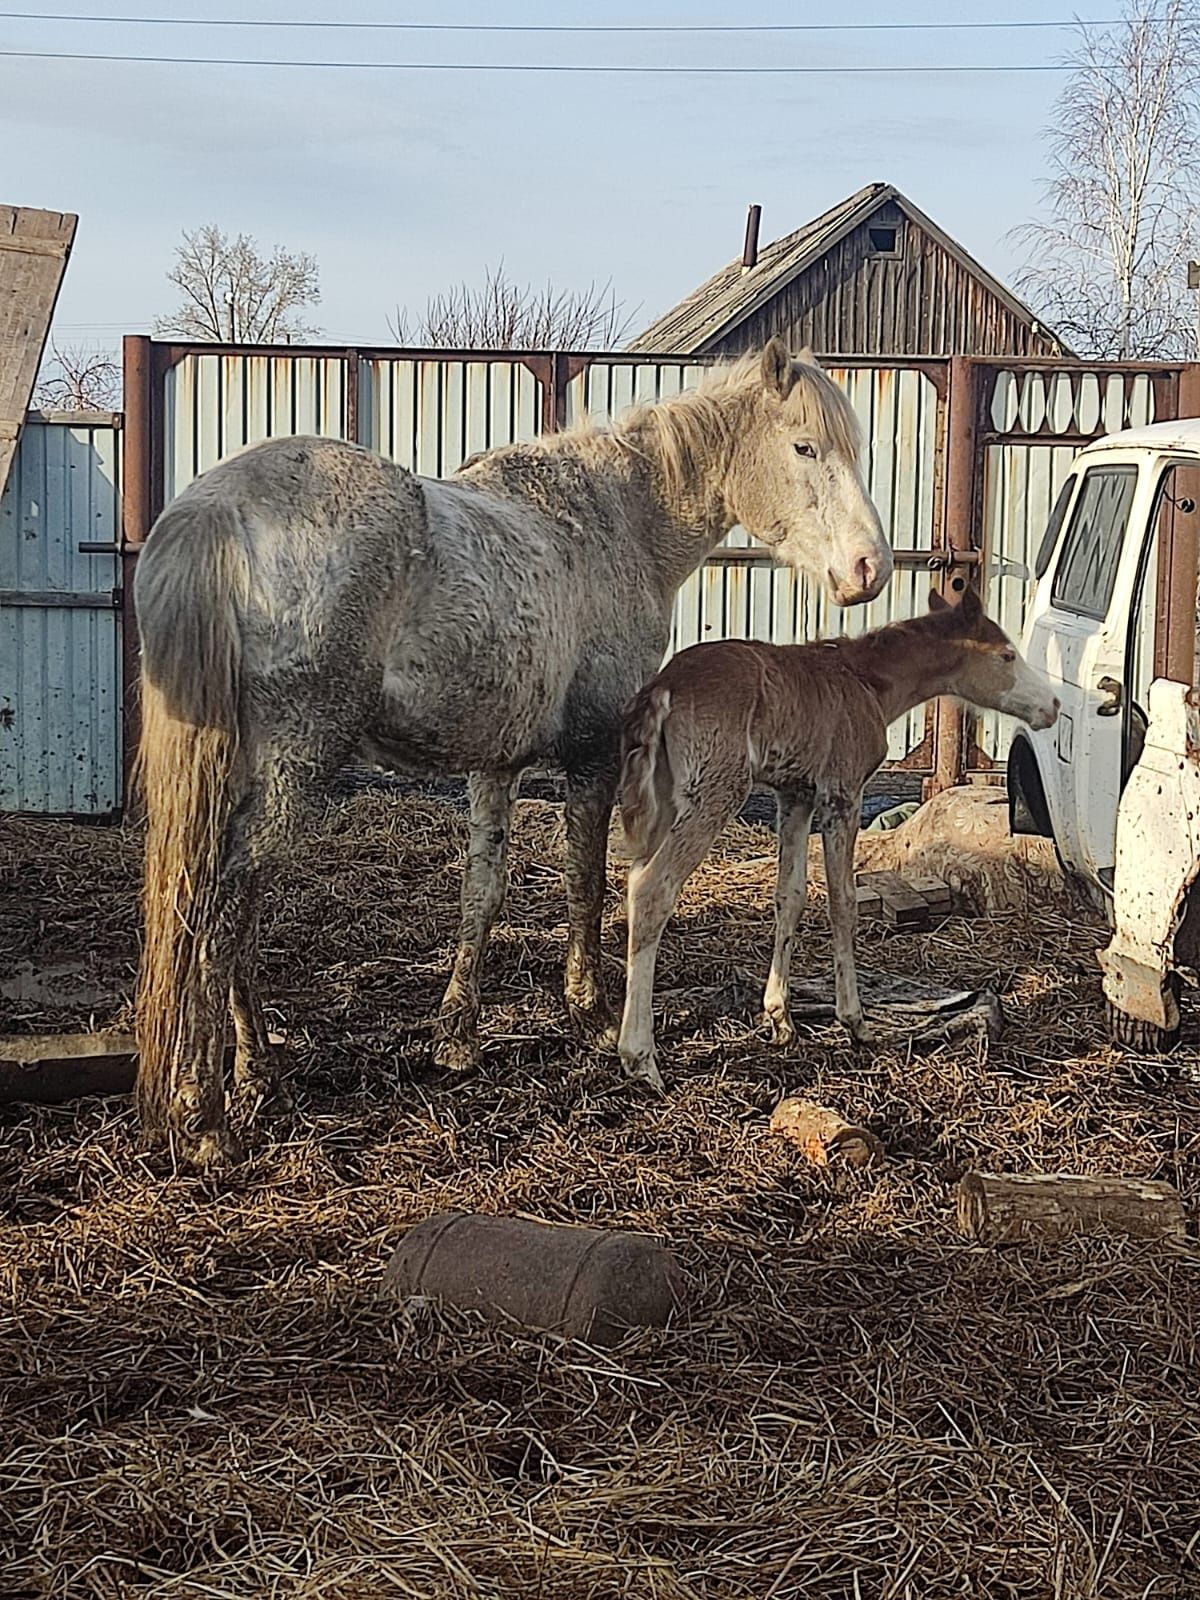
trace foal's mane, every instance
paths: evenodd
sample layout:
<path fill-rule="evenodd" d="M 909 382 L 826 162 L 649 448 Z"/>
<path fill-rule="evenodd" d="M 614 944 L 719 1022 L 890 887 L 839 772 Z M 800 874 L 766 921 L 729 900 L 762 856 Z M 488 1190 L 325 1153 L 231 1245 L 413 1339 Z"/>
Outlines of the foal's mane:
<path fill-rule="evenodd" d="M 754 422 L 750 402 L 763 392 L 761 354 L 752 352 L 708 369 L 695 388 L 629 409 L 608 425 L 585 426 L 585 431 L 608 436 L 629 449 L 651 458 L 673 495 L 726 469 L 734 441 Z M 861 451 L 862 436 L 858 420 L 844 391 L 812 360 L 801 356 L 792 363 L 793 387 L 781 404 L 789 421 L 822 449 L 854 462 Z"/>

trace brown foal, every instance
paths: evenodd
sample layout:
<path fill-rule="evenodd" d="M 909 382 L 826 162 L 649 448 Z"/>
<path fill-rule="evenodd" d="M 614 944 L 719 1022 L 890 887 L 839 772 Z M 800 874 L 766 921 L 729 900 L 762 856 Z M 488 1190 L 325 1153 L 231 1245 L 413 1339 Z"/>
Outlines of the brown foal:
<path fill-rule="evenodd" d="M 856 918 L 853 852 L 865 784 L 886 758 L 888 725 L 928 698 L 952 694 L 975 706 L 1010 713 L 1037 729 L 1054 723 L 1059 704 L 1046 680 L 1022 659 L 1002 630 L 985 616 L 978 598 L 969 590 L 955 607 L 932 592 L 929 613 L 855 638 L 784 647 L 748 640 L 697 645 L 676 655 L 630 704 L 623 723 L 622 820 L 633 858 L 628 881 L 627 993 L 618 1049 L 627 1075 L 663 1087 L 655 1060 L 652 1005 L 658 943 L 684 884 L 757 783 L 775 789 L 778 803 L 778 873 L 774 954 L 763 1005 L 777 1043 L 795 1038 L 789 1015 L 790 964 L 795 928 L 806 897 L 808 836 L 814 825 L 822 834 L 833 945 L 837 1016 L 855 1042 L 869 1041 L 857 989 L 853 950 Z"/>

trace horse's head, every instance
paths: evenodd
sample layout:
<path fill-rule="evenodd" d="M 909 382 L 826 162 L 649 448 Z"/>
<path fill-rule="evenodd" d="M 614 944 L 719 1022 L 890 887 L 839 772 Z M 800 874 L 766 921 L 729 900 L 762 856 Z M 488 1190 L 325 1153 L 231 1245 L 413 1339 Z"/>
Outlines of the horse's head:
<path fill-rule="evenodd" d="M 847 397 L 807 352 L 796 359 L 777 336 L 764 349 L 752 407 L 734 448 L 729 484 L 730 508 L 743 528 L 773 551 L 779 561 L 806 572 L 825 587 L 835 604 L 846 606 L 870 601 L 880 593 L 892 574 L 892 554 L 859 468 L 860 429 Z"/>
<path fill-rule="evenodd" d="M 1055 723 L 1061 705 L 1048 679 L 1026 662 L 1003 630 L 986 616 L 976 592 L 966 589 L 959 604 L 951 607 L 935 590 L 930 593 L 930 611 L 935 619 L 932 623 L 954 647 L 953 664 L 947 682 L 948 690 L 974 706 L 1013 715 L 1035 730 L 1048 728 Z"/>

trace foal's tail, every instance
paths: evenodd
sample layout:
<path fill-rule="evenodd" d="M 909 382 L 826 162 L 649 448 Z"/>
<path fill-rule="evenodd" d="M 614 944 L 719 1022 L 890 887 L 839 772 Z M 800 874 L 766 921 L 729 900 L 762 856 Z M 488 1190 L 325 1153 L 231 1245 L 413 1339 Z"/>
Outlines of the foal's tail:
<path fill-rule="evenodd" d="M 628 707 L 623 718 L 620 799 L 622 823 L 631 858 L 636 862 L 643 861 L 653 854 L 674 820 L 673 786 L 664 731 L 670 711 L 670 690 L 664 685 L 653 682 L 642 689 Z"/>
<path fill-rule="evenodd" d="M 137 998 L 138 1108 L 145 1128 L 162 1129 L 172 1096 L 173 1064 L 193 1044 L 187 1036 L 195 1017 L 200 954 L 211 930 L 223 838 L 236 799 L 242 644 L 237 614 L 249 590 L 249 569 L 240 520 L 234 512 L 207 499 L 177 502 L 160 517 L 137 566 L 134 593 L 141 644 L 142 731 L 135 776 L 148 812 L 143 901 L 144 937 Z"/>

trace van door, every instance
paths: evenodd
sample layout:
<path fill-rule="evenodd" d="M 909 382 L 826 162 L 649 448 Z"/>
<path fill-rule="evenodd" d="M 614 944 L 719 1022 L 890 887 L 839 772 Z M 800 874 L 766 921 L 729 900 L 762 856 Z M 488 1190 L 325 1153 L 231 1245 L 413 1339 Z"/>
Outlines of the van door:
<path fill-rule="evenodd" d="M 1043 768 L 1054 773 L 1046 788 L 1058 849 L 1069 866 L 1102 887 L 1110 888 L 1115 855 L 1116 811 L 1123 779 L 1124 687 L 1126 646 L 1131 602 L 1144 540 L 1127 536 L 1131 528 L 1145 527 L 1146 510 L 1141 503 L 1153 488 L 1142 481 L 1137 460 L 1107 459 L 1085 468 L 1073 498 L 1067 530 L 1053 573 L 1049 605 L 1034 622 L 1028 644 L 1030 659 L 1054 680 L 1063 706 L 1056 726 L 1036 736 Z"/>

